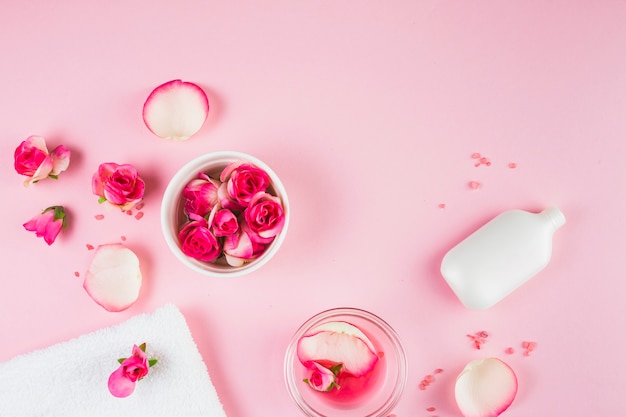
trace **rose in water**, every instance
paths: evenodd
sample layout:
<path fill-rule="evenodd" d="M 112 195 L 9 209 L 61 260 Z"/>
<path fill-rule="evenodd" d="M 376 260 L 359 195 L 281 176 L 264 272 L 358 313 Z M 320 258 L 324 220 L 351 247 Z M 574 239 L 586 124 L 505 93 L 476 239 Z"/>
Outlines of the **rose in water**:
<path fill-rule="evenodd" d="M 362 395 L 375 382 L 373 376 L 383 354 L 377 351 L 371 340 L 357 327 L 341 320 L 325 323 L 313 328 L 299 339 L 297 347 L 297 357 L 306 370 L 303 382 L 307 384 L 314 390 L 327 394 L 337 400 L 347 400 L 352 397 Z"/>

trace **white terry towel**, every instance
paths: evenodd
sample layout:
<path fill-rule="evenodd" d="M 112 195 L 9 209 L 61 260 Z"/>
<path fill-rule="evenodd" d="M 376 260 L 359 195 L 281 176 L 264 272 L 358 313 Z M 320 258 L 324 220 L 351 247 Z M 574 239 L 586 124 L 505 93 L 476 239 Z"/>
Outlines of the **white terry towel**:
<path fill-rule="evenodd" d="M 0 417 L 74 417 L 157 416 L 172 417 L 226 417 L 204 363 L 183 316 L 175 306 L 167 305 L 150 314 L 138 315 L 116 326 L 105 328 L 53 346 L 18 356 L 0 365 Z M 157 358 L 158 362 L 143 379 L 137 382 L 134 393 L 125 398 L 115 398 L 108 392 L 108 377 L 119 365 L 116 359 L 131 356 L 132 345 L 146 342 L 148 359 Z"/>

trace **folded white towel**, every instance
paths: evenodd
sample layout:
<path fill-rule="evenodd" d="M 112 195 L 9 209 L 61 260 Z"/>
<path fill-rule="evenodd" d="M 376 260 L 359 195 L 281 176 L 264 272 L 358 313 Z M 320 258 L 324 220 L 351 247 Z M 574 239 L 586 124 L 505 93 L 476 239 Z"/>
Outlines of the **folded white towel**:
<path fill-rule="evenodd" d="M 179 417 L 226 417 L 208 372 L 183 316 L 175 306 L 167 305 L 150 314 L 138 315 L 116 326 L 105 328 L 53 346 L 16 357 L 0 365 L 0 417 L 73 417 L 156 416 Z M 159 362 L 151 368 L 147 376 L 137 383 L 134 393 L 127 398 L 115 398 L 109 393 L 107 384 L 109 376 L 119 365 L 116 359 L 130 356 L 133 344 L 138 344 L 147 343 L 146 353 L 149 359 L 156 358 Z"/>

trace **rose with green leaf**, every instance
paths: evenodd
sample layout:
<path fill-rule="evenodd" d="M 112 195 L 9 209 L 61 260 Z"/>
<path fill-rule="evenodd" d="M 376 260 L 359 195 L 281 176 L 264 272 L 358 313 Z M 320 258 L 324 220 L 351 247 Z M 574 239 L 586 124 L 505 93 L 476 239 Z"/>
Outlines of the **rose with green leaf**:
<path fill-rule="evenodd" d="M 145 377 L 149 373 L 149 369 L 157 363 L 158 359 L 152 359 L 148 360 L 145 352 L 146 348 L 146 342 L 138 346 L 134 344 L 131 357 L 118 359 L 120 366 L 110 376 L 108 382 L 108 388 L 111 394 L 116 397 L 121 398 L 129 396 L 134 392 L 136 383 Z"/>
<path fill-rule="evenodd" d="M 125 211 L 130 210 L 143 199 L 145 187 L 145 183 L 134 166 L 130 164 L 119 164 L 112 162 L 107 162 L 100 165 L 97 171 L 92 178 L 92 192 L 99 197 L 99 202 L 102 203 L 106 202 Z"/>
<path fill-rule="evenodd" d="M 60 233 L 62 229 L 66 227 L 66 214 L 63 206 L 51 206 L 42 211 L 43 212 L 22 225 L 28 231 L 35 232 L 37 237 L 43 237 L 48 246 L 53 244 Z"/>

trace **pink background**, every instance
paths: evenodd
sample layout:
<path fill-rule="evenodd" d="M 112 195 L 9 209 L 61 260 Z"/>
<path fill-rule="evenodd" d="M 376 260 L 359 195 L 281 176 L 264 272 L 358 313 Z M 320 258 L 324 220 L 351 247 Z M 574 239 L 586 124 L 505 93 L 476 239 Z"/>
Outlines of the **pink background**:
<path fill-rule="evenodd" d="M 517 371 L 520 392 L 506 415 L 626 416 L 625 252 L 626 209 L 626 2 L 621 0 L 537 1 L 273 1 L 251 2 L 114 0 L 105 2 L 3 0 L 0 15 L 1 91 L 0 98 L 0 193 L 3 197 L 0 305 L 0 361 L 116 323 L 172 302 L 184 313 L 229 417 L 299 415 L 283 384 L 283 355 L 290 337 L 304 320 L 327 308 L 346 306 L 365 308 L 391 323 L 404 342 L 409 361 L 408 387 L 394 413 L 399 417 L 429 416 L 426 407 L 434 406 L 438 416 L 459 416 L 453 397 L 454 378 L 468 360 L 498 355 Z M 185 268 L 168 249 L 159 229 L 160 199 L 170 178 L 187 160 L 214 150 L 240 150 L 262 159 L 281 176 L 291 201 L 292 219 L 287 238 L 275 258 L 250 276 L 226 280 L 206 277 Z M 461 305 L 438 273 L 440 259 L 450 247 L 493 216 L 510 207 L 537 211 L 552 203 L 561 207 L 568 222 L 555 236 L 553 260 L 544 271 L 489 311 L 469 311 Z M 94 303 L 82 288 L 82 278 L 92 256 L 86 245 L 119 242 L 122 235 L 141 259 L 145 282 L 139 301 L 123 313 L 109 313 Z M 206 90 L 211 104 L 209 119 L 197 136 L 181 144 L 155 138 L 140 118 L 143 102 L 154 86 L 175 78 L 196 82 Z M 148 183 L 142 220 L 99 207 L 89 180 L 101 162 L 133 163 Z M 25 189 L 13 168 L 14 147 L 31 134 L 43 135 L 51 148 L 63 143 L 74 151 L 71 166 L 58 181 L 47 180 Z M 70 225 L 51 248 L 21 226 L 41 209 L 56 203 L 68 208 Z M 483 330 L 491 333 L 482 351 L 474 350 L 465 334 Z M 439 367 L 445 370 L 425 392 L 418 389 L 422 377 Z M 539 347 L 527 358 L 521 353 L 522 340 L 535 340 Z M 473 152 L 485 154 L 493 165 L 474 167 Z M 469 181 L 480 181 L 483 187 L 472 191 Z M 510 356 L 503 352 L 509 345 L 517 351 Z"/>

